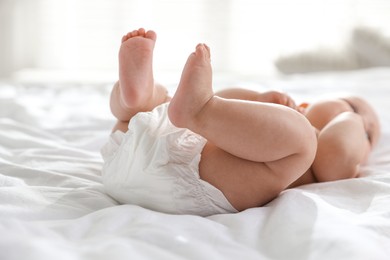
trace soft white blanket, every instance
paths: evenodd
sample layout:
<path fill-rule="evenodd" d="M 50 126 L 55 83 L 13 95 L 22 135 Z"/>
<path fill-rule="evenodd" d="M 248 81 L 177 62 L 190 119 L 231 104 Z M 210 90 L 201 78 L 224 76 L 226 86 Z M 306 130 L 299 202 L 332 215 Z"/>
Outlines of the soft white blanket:
<path fill-rule="evenodd" d="M 362 95 L 373 102 L 382 119 L 383 135 L 368 164 L 362 168 L 362 178 L 334 182 L 308 185 L 284 191 L 279 197 L 264 207 L 251 209 L 237 214 L 217 215 L 206 218 L 163 214 L 131 205 L 119 205 L 105 193 L 101 182 L 100 171 L 102 164 L 99 149 L 105 142 L 114 121 L 109 112 L 108 106 L 109 86 L 58 85 L 52 86 L 28 86 L 0 83 L 0 260 L 16 259 L 47 260 L 56 259 L 215 259 L 389 259 L 390 251 L 390 69 L 377 69 L 363 71 L 298 76 L 249 84 L 244 82 L 245 87 L 274 88 L 289 92 L 300 101 L 319 98 L 322 94 L 333 95 L 350 93 Z"/>

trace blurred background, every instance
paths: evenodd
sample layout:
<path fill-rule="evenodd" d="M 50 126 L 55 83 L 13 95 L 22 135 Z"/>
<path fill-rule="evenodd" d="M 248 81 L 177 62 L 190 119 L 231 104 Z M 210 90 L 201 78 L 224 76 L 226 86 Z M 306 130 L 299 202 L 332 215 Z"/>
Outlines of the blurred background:
<path fill-rule="evenodd" d="M 257 77 L 266 77 L 282 74 L 301 73 L 317 71 L 355 69 L 373 66 L 388 66 L 390 58 L 389 32 L 390 28 L 390 1 L 386 0 L 65 0 L 0 0 L 0 77 L 24 80 L 54 79 L 62 81 L 112 81 L 117 79 L 117 54 L 121 37 L 130 30 L 142 27 L 155 30 L 158 34 L 154 65 L 157 79 L 166 75 L 179 76 L 185 60 L 198 41 L 207 43 L 212 48 L 212 61 L 215 73 L 234 76 Z"/>

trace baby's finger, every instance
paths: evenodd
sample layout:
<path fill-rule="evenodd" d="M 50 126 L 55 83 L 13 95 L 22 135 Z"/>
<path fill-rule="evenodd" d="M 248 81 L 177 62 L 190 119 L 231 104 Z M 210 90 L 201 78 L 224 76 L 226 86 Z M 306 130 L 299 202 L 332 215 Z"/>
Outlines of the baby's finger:
<path fill-rule="evenodd" d="M 296 109 L 297 107 L 294 100 L 290 97 L 288 96 L 286 96 L 287 100 L 286 105 L 287 103 L 287 106 L 291 108 Z"/>

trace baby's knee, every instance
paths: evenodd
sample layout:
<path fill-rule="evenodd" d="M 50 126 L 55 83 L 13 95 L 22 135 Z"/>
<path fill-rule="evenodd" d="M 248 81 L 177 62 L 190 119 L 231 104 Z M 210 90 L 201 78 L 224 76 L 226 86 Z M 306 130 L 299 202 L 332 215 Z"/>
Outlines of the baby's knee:
<path fill-rule="evenodd" d="M 315 159 L 318 143 L 318 139 L 317 132 L 315 128 L 310 126 L 310 127 L 306 129 L 302 129 L 302 132 L 305 132 L 301 138 L 299 138 L 300 142 L 299 146 L 296 147 L 295 153 L 288 156 L 284 158 L 270 163 L 266 163 L 274 172 L 280 184 L 281 189 L 284 189 L 299 178 L 309 170 Z"/>
<path fill-rule="evenodd" d="M 318 145 L 318 132 L 316 128 L 313 127 L 312 126 L 308 132 L 307 136 L 304 141 L 303 140 L 304 146 L 302 152 L 298 154 L 300 160 L 302 165 L 304 165 L 304 168 L 299 171 L 300 172 L 303 170 L 303 172 L 305 172 L 310 168 L 312 164 L 315 159 L 316 154 Z M 299 178 L 301 174 L 299 173 Z"/>

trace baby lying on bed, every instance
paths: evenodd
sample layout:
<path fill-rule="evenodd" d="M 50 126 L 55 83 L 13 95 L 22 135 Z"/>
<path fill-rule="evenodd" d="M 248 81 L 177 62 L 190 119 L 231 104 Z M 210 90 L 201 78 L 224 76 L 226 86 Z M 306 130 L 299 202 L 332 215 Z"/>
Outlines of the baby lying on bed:
<path fill-rule="evenodd" d="M 210 62 L 210 49 L 204 44 L 198 44 L 186 63 L 176 92 L 171 98 L 164 87 L 154 82 L 152 67 L 153 51 L 156 39 L 156 32 L 141 29 L 130 32 L 123 37 L 119 55 L 119 81 L 113 88 L 110 102 L 112 113 L 118 120 L 109 141 L 102 150 L 104 160 L 103 179 L 107 192 L 119 202 L 139 205 L 146 208 L 168 213 L 206 216 L 221 213 L 231 213 L 263 205 L 275 198 L 284 189 L 306 184 L 357 177 L 360 164 L 364 163 L 379 137 L 379 121 L 371 106 L 361 98 L 353 97 L 323 101 L 306 106 L 297 106 L 288 95 L 274 91 L 262 93 L 241 89 L 229 89 L 214 93 L 212 87 L 212 70 Z"/>

